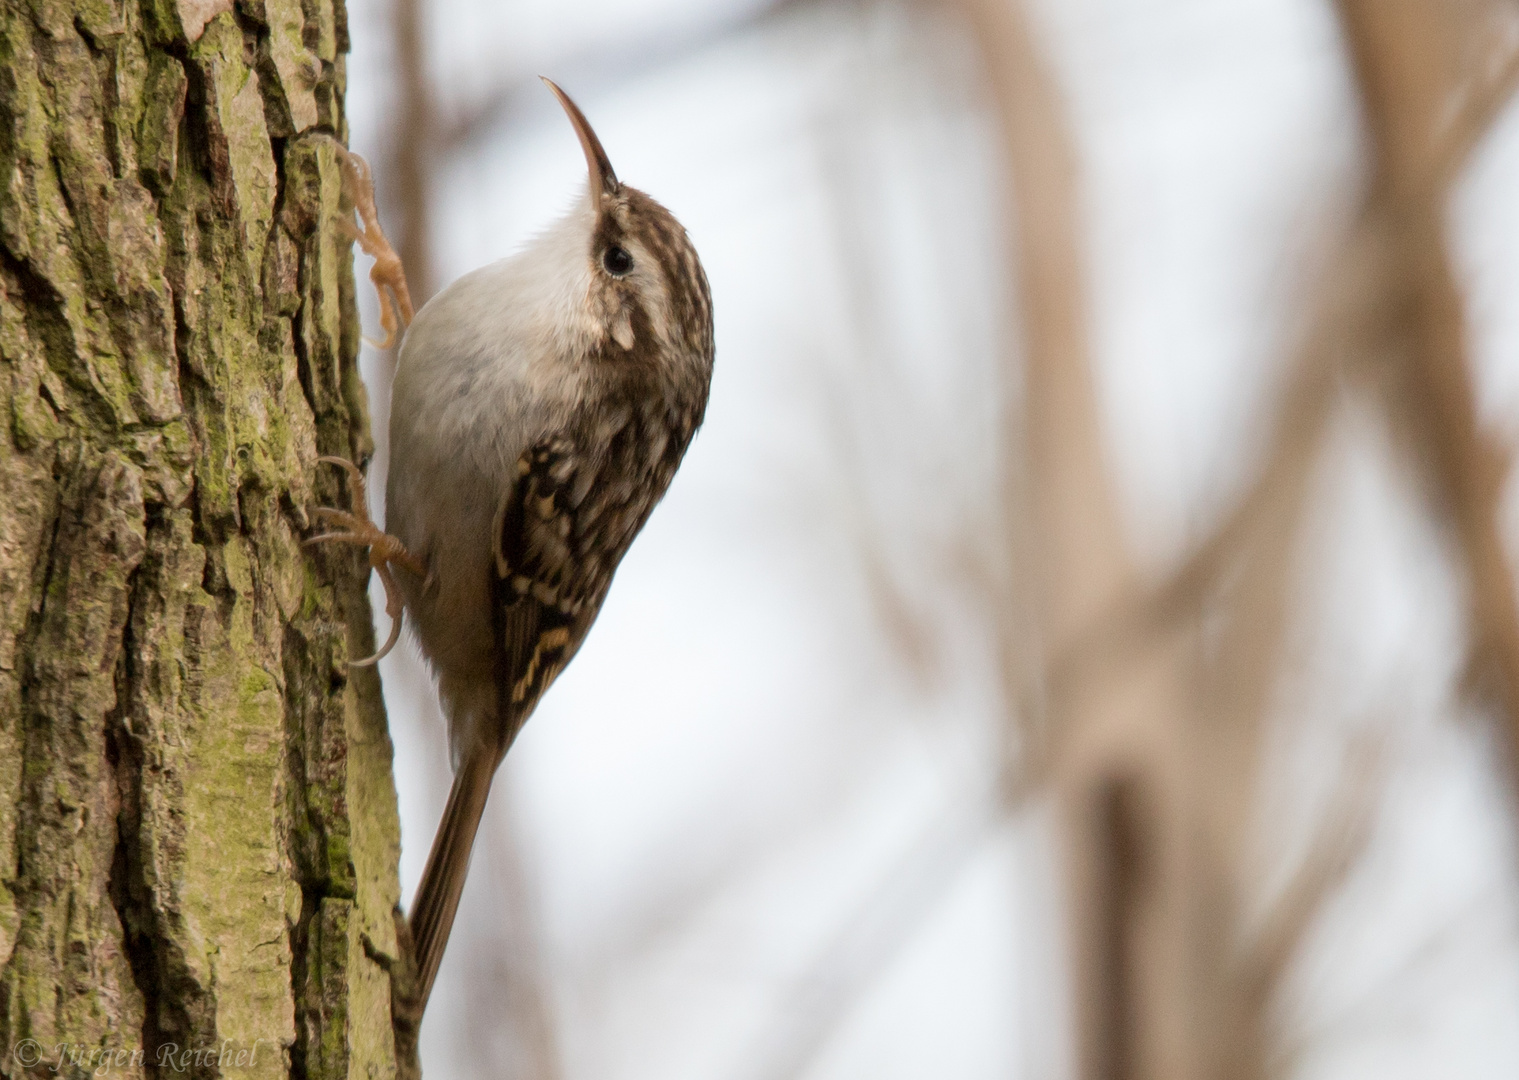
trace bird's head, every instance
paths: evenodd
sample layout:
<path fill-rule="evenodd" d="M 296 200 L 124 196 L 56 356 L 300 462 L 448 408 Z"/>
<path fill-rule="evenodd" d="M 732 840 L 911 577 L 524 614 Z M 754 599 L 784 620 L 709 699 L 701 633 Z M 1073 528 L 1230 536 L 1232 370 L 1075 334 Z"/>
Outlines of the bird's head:
<path fill-rule="evenodd" d="M 710 370 L 713 348 L 711 293 L 701 262 L 682 225 L 668 210 L 646 194 L 620 182 L 601 143 L 580 109 L 556 84 L 545 78 L 571 121 L 585 154 L 589 175 L 590 227 L 585 247 L 590 283 L 586 298 L 590 319 L 604 335 L 608 358 L 700 364 Z"/>

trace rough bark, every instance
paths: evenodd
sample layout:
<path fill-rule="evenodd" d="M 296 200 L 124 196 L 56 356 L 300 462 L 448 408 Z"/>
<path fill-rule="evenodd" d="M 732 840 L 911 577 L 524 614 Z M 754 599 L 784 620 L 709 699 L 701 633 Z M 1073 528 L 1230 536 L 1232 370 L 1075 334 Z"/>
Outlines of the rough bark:
<path fill-rule="evenodd" d="M 331 0 L 0 0 L 0 584 L 0 1075 L 222 1076 L 381 1077 L 395 1074 L 387 961 L 395 955 L 398 831 L 389 742 L 377 676 L 345 665 L 373 648 L 363 562 L 351 549 L 302 553 L 308 506 L 342 503 L 337 478 L 313 466 L 319 452 L 361 458 L 370 450 L 349 250 L 331 227 L 342 193 L 332 136 L 342 137 L 346 13 Z"/>

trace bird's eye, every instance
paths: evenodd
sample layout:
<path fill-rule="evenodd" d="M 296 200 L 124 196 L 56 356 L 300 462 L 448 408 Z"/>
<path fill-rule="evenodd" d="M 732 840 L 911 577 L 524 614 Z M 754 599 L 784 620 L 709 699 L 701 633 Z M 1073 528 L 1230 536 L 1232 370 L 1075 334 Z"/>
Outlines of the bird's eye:
<path fill-rule="evenodd" d="M 603 264 L 607 272 L 618 277 L 624 276 L 632 270 L 634 264 L 632 256 L 622 247 L 614 245 L 607 248 L 603 255 Z"/>

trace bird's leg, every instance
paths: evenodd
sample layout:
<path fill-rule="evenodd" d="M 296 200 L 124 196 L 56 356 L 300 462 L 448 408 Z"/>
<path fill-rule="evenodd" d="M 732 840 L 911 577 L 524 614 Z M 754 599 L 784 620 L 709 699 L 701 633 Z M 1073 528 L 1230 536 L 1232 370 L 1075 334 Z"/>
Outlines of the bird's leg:
<path fill-rule="evenodd" d="M 385 644 L 373 656 L 349 663 L 352 667 L 372 666 L 389 653 L 399 638 L 404 608 L 402 593 L 391 569 L 393 563 L 421 577 L 426 578 L 426 567 L 400 540 L 381 531 L 369 518 L 363 473 L 352 462 L 340 457 L 322 456 L 317 461 L 339 466 L 347 472 L 351 482 L 353 513 L 325 507 L 313 511 L 314 517 L 326 524 L 336 525 L 337 529 L 303 541 L 306 546 L 324 542 L 333 542 L 369 547 L 369 564 L 380 578 L 386 594 L 386 610 L 392 621 L 390 634 Z"/>
<path fill-rule="evenodd" d="M 356 226 L 351 216 L 337 218 L 338 228 L 376 261 L 369 274 L 378 294 L 385 339 L 381 342 L 365 339 L 380 349 L 389 349 L 395 342 L 398 332 L 408 327 L 414 315 L 402 261 L 383 233 L 376 210 L 371 169 L 365 158 L 339 145 L 335 148 L 342 170 L 343 188 L 363 226 Z M 398 639 L 405 604 L 391 568 L 392 562 L 425 578 L 426 568 L 399 540 L 381 531 L 369 518 L 362 472 L 348 459 L 323 456 L 317 460 L 343 467 L 351 478 L 354 513 L 324 507 L 313 511 L 319 521 L 338 526 L 337 530 L 306 540 L 307 545 L 323 542 L 336 542 L 368 547 L 371 568 L 378 574 L 387 595 L 386 611 L 393 623 L 385 645 L 373 656 L 349 663 L 355 667 L 375 664 L 391 651 Z"/>
<path fill-rule="evenodd" d="M 343 187 L 362 223 L 362 228 L 355 225 L 351 217 L 338 218 L 338 227 L 368 255 L 376 260 L 369 274 L 379 297 L 382 327 L 387 335 L 382 342 L 364 339 L 379 349 L 389 349 L 395 342 L 398 332 L 408 327 L 414 315 L 402 261 L 385 236 L 379 223 L 375 202 L 371 168 L 363 157 L 339 146 L 337 152 L 342 167 Z"/>

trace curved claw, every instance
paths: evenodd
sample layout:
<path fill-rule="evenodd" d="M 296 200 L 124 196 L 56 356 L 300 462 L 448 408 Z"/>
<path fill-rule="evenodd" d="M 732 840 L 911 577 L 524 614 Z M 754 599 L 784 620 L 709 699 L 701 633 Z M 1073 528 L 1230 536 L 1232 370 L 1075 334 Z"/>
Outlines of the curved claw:
<path fill-rule="evenodd" d="M 402 623 L 400 618 L 392 617 L 391 630 L 386 642 L 374 655 L 363 659 L 348 661 L 348 667 L 355 668 L 374 666 L 392 650 L 399 639 Z"/>
<path fill-rule="evenodd" d="M 382 532 L 369 520 L 363 472 L 352 462 L 342 457 L 322 456 L 316 460 L 344 468 L 350 479 L 352 502 L 357 514 L 327 507 L 317 508 L 312 514 L 321 522 L 334 524 L 347 531 L 329 532 L 303 541 L 303 547 L 323 542 L 336 542 L 369 547 L 371 568 L 378 574 L 386 594 L 386 610 L 392 621 L 390 633 L 384 645 L 373 656 L 347 662 L 353 668 L 373 666 L 387 655 L 399 640 L 404 611 L 404 601 L 398 584 L 388 565 L 393 560 L 424 577 L 426 568 L 400 541 Z"/>
<path fill-rule="evenodd" d="M 388 282 L 377 276 L 380 264 L 376 264 L 376 271 L 370 274 L 378 295 L 381 320 L 381 327 L 385 332 L 384 340 L 377 340 L 367 335 L 362 335 L 362 340 L 373 348 L 382 351 L 389 350 L 396 344 L 398 337 L 398 320 L 397 309 L 400 302 Z"/>
<path fill-rule="evenodd" d="M 403 619 L 404 605 L 398 585 L 386 564 L 382 562 L 374 567 L 380 579 L 387 597 L 386 610 L 392 621 L 390 633 L 384 645 L 373 655 L 361 660 L 349 661 L 349 667 L 365 667 L 375 665 L 392 650 L 399 639 Z"/>
<path fill-rule="evenodd" d="M 335 532 L 322 534 L 303 541 L 301 546 L 309 547 L 326 542 L 346 543 L 358 546 L 369 546 L 370 540 L 352 533 Z"/>
<path fill-rule="evenodd" d="M 317 458 L 318 462 L 336 465 L 342 468 L 348 473 L 351 480 L 356 486 L 355 496 L 362 496 L 364 489 L 364 476 L 362 471 L 351 461 L 345 458 L 329 455 L 324 455 Z M 362 499 L 357 497 L 354 499 L 355 505 L 362 505 Z"/>

